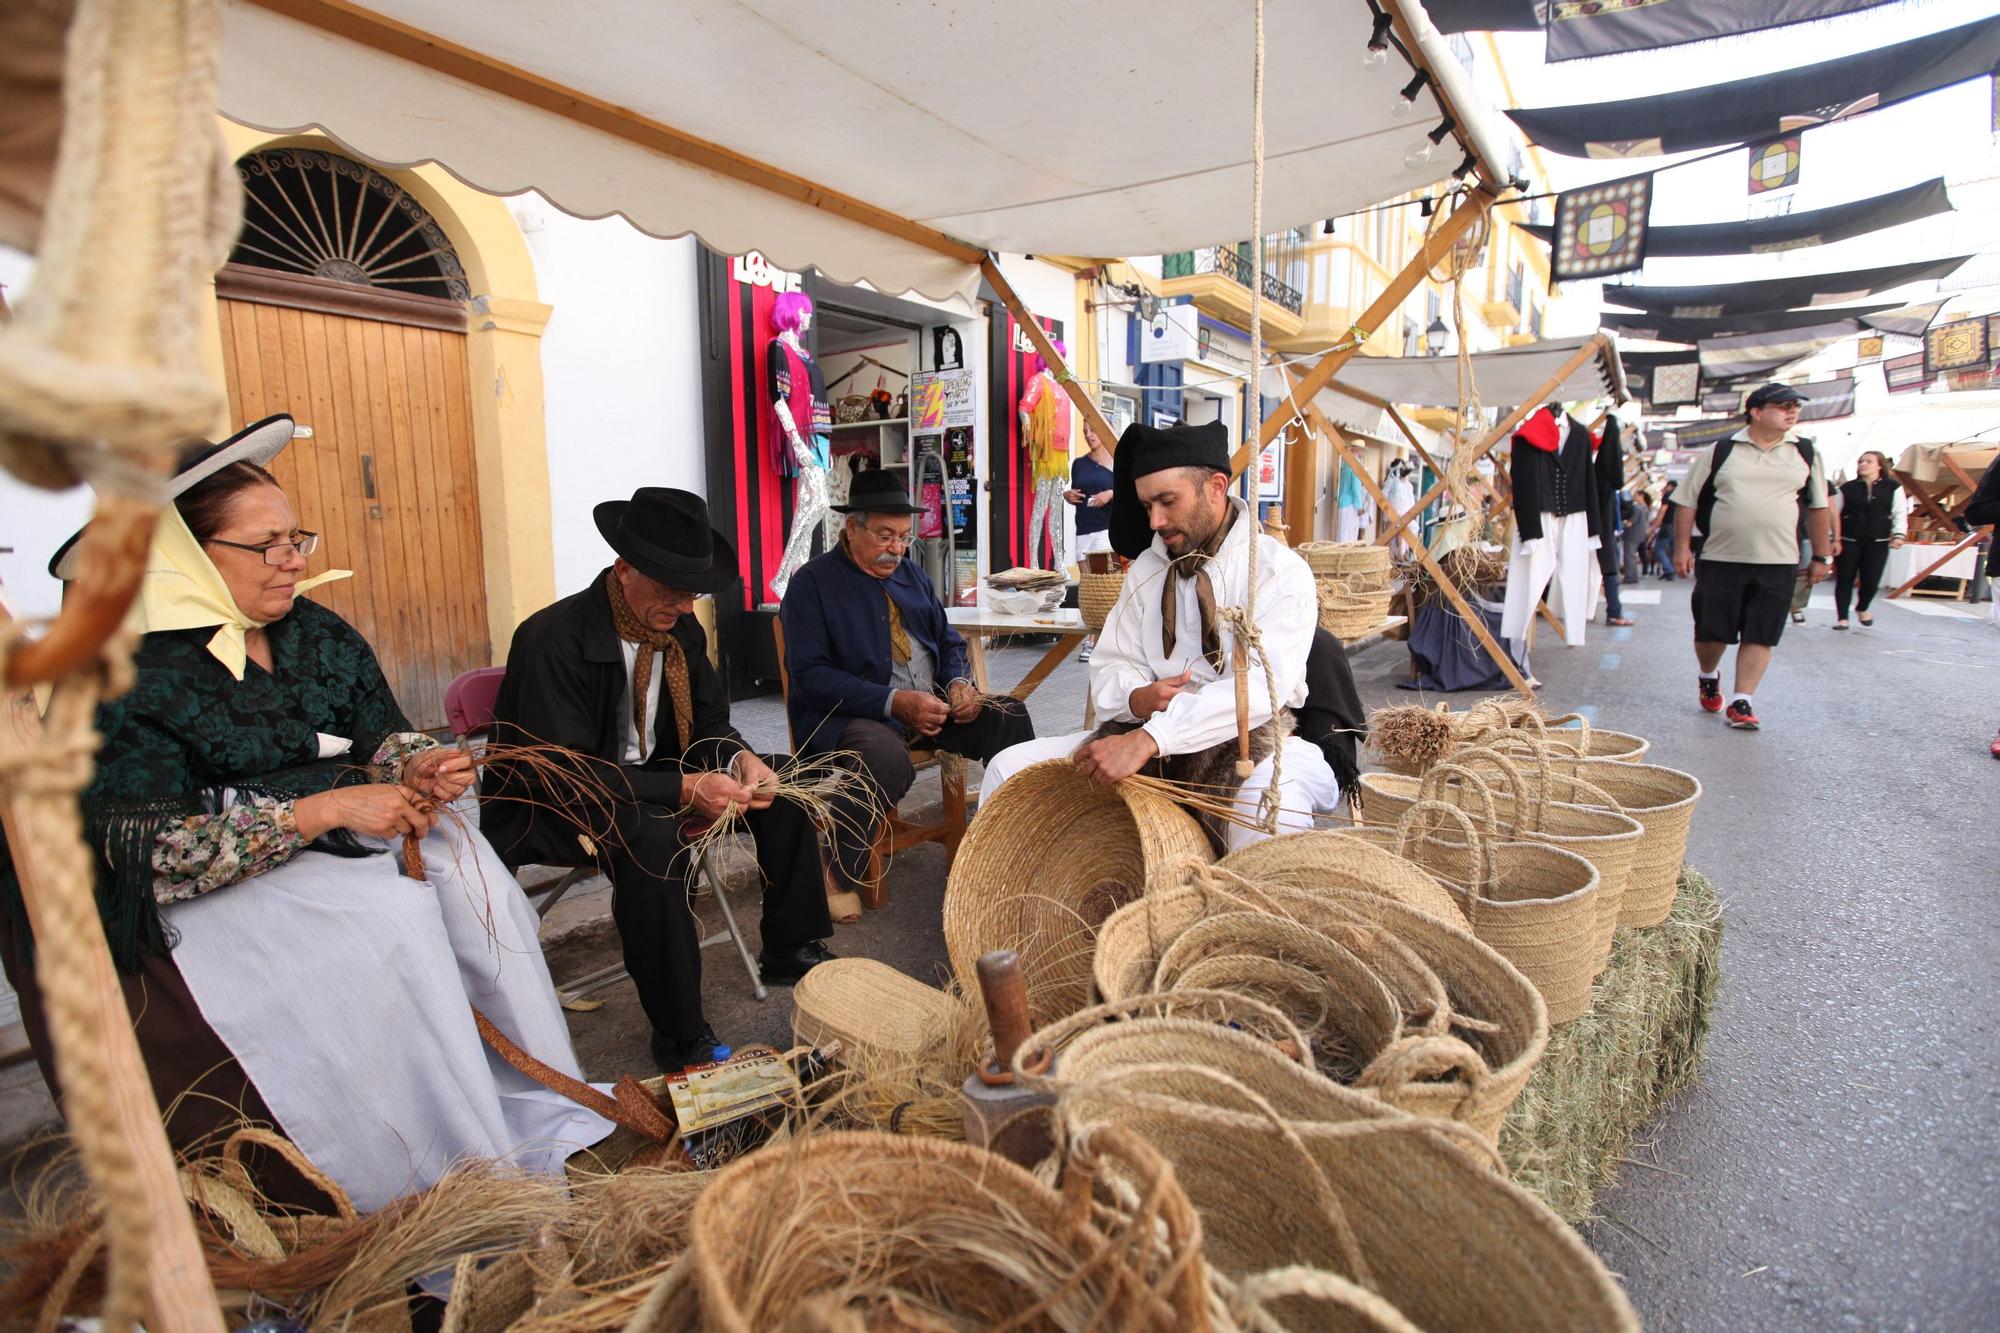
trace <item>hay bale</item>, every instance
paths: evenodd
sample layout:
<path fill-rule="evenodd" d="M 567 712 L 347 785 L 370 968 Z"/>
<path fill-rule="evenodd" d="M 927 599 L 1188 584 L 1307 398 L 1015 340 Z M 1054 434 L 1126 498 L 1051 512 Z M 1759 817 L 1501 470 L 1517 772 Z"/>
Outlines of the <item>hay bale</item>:
<path fill-rule="evenodd" d="M 1501 1151 L 1516 1181 L 1537 1193 L 1572 1224 L 1590 1215 L 1595 1192 L 1612 1182 L 1637 1130 L 1653 1119 L 1673 1096 L 1692 1083 L 1701 1060 L 1720 975 L 1722 905 L 1711 882 L 1683 866 L 1672 911 L 1660 927 L 1618 929 L 1609 964 L 1596 983 L 1591 1012 L 1552 1032 L 1540 1064 L 1513 1106 L 1501 1134 Z"/>

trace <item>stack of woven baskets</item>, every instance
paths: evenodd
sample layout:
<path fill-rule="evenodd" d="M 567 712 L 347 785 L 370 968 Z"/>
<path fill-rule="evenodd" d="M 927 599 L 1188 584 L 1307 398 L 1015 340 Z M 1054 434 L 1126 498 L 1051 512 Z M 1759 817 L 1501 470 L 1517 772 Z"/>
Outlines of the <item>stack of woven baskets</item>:
<path fill-rule="evenodd" d="M 1101 631 L 1122 590 L 1125 574 L 1122 568 L 1115 567 L 1108 571 L 1095 571 L 1086 567 L 1079 571 L 1078 605 L 1084 625 L 1094 634 Z"/>
<path fill-rule="evenodd" d="M 1312 569 L 1317 583 L 1320 625 L 1338 638 L 1349 640 L 1361 637 L 1386 621 L 1391 601 L 1389 548 L 1366 542 L 1312 542 L 1295 548 Z"/>

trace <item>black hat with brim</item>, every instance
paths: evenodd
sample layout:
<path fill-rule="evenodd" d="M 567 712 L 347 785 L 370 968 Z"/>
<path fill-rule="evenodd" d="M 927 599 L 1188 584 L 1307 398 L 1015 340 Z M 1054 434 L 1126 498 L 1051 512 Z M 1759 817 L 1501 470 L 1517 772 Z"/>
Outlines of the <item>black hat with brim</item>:
<path fill-rule="evenodd" d="M 897 515 L 913 515 L 924 512 L 923 507 L 910 503 L 904 481 L 897 473 L 878 469 L 855 474 L 851 482 L 847 503 L 831 506 L 834 511 L 845 514 L 874 513 Z"/>
<path fill-rule="evenodd" d="M 175 474 L 165 484 L 166 497 L 171 500 L 233 464 L 244 461 L 264 468 L 293 440 L 296 427 L 293 417 L 278 413 L 258 421 L 218 443 L 200 441 L 182 454 Z M 76 552 L 87 525 L 61 544 L 47 564 L 50 575 L 68 582 L 78 577 Z"/>
<path fill-rule="evenodd" d="M 1761 386 L 1750 394 L 1745 405 L 1747 410 L 1806 401 L 1806 396 L 1793 386 L 1772 382 Z"/>
<path fill-rule="evenodd" d="M 1121 434 L 1114 456 L 1114 480 L 1109 532 L 1112 549 L 1129 560 L 1136 558 L 1152 544 L 1153 535 L 1147 513 L 1139 501 L 1136 482 L 1141 477 L 1172 468 L 1195 466 L 1229 474 L 1230 458 L 1227 427 L 1218 421 L 1196 426 L 1151 427 L 1135 422 Z"/>
<path fill-rule="evenodd" d="M 739 579 L 734 550 L 721 533 L 711 527 L 705 501 L 689 492 L 671 488 L 645 487 L 635 491 L 630 499 L 601 502 L 592 511 L 597 528 L 616 554 L 647 577 L 667 587 L 689 593 L 714 593 L 728 589 Z"/>

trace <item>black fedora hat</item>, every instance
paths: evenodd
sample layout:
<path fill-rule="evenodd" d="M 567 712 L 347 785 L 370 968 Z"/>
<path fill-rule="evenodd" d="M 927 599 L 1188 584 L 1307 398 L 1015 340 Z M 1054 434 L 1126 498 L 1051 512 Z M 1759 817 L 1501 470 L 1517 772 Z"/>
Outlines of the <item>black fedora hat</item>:
<path fill-rule="evenodd" d="M 739 575 L 732 546 L 711 525 L 704 500 L 688 492 L 672 488 L 642 487 L 628 500 L 605 501 L 592 510 L 597 528 L 614 551 L 642 574 L 667 587 L 690 593 L 720 593 L 735 583 Z"/>
<path fill-rule="evenodd" d="M 912 515 L 924 512 L 922 507 L 909 502 L 906 484 L 899 473 L 878 469 L 859 473 L 852 478 L 847 503 L 830 507 L 835 511 L 844 514 L 869 513 Z"/>
<path fill-rule="evenodd" d="M 216 444 L 198 440 L 182 452 L 175 472 L 165 485 L 167 499 L 176 498 L 221 470 L 242 461 L 264 468 L 291 443 L 296 430 L 294 419 L 288 414 L 275 414 L 256 422 Z M 71 582 L 78 574 L 75 557 L 83 528 L 65 541 L 52 556 L 47 569 L 51 576 Z"/>

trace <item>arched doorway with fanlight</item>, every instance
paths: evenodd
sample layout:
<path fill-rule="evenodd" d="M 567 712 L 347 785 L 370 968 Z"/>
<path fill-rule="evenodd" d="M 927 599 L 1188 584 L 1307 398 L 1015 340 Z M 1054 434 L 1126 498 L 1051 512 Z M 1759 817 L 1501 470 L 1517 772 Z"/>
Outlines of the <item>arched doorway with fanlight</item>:
<path fill-rule="evenodd" d="M 245 152 L 236 163 L 245 188 L 245 222 L 230 261 L 215 278 L 223 365 L 233 423 L 287 411 L 298 421 L 300 435 L 272 468 L 299 508 L 302 526 L 324 534 L 318 563 L 355 570 L 355 578 L 325 585 L 310 594 L 353 623 L 375 648 L 395 694 L 415 726 L 443 726 L 443 689 L 457 673 L 491 662 L 479 488 L 467 354 L 468 280 L 449 236 L 418 200 L 390 176 L 338 153 L 310 147 L 276 146 Z"/>

